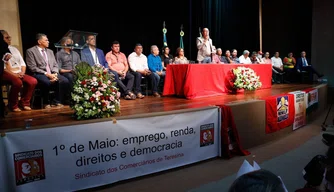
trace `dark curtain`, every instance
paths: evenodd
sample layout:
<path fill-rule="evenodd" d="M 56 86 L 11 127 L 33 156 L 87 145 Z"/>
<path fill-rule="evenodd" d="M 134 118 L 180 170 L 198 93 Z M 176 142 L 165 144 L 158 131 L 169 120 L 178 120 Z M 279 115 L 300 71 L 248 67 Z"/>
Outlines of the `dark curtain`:
<path fill-rule="evenodd" d="M 209 27 L 211 37 L 215 46 L 224 50 L 237 48 L 239 56 L 243 50 L 259 51 L 259 9 L 258 0 L 172 0 L 160 2 L 151 0 L 141 1 L 111 1 L 107 5 L 106 1 L 98 0 L 87 3 L 76 0 L 69 1 L 63 0 L 54 1 L 47 5 L 41 0 L 29 1 L 19 0 L 20 19 L 23 44 L 24 51 L 35 44 L 35 34 L 39 32 L 47 34 L 50 41 L 50 48 L 54 49 L 54 43 L 58 42 L 68 30 L 90 31 L 98 33 L 97 40 L 98 47 L 106 52 L 110 51 L 111 41 L 118 40 L 121 45 L 121 51 L 127 55 L 132 52 L 136 43 L 141 43 L 144 47 L 144 54 L 150 54 L 150 46 L 154 44 L 159 47 L 163 47 L 163 39 L 162 28 L 165 20 L 167 31 L 167 41 L 173 55 L 180 42 L 180 26 L 183 25 L 185 54 L 188 59 L 196 60 L 197 50 L 195 43 L 199 33 L 199 28 Z M 272 53 L 278 49 L 283 55 L 290 51 L 297 52 L 304 50 L 310 53 L 311 41 L 311 21 L 312 15 L 311 10 L 311 0 L 302 1 L 274 0 L 263 0 L 263 49 Z"/>
<path fill-rule="evenodd" d="M 46 6 L 45 1 L 39 0 L 29 1 L 19 0 L 20 20 L 21 24 L 23 47 L 24 51 L 35 44 L 35 34 L 41 32 L 47 35 L 50 41 L 50 47 L 55 51 L 54 43 L 57 43 L 68 30 L 74 30 L 92 32 L 98 33 L 97 40 L 97 47 L 108 53 L 111 49 L 111 43 L 115 40 L 120 41 L 121 51 L 128 56 L 134 49 L 135 43 L 141 43 L 144 48 L 144 54 L 150 54 L 150 45 L 156 45 L 161 48 L 163 45 L 163 34 L 162 36 L 163 21 L 165 21 L 167 29 L 167 40 L 172 52 L 170 53 L 175 54 L 176 49 L 179 45 L 180 39 L 180 26 L 183 24 L 185 34 L 184 39 L 185 48 L 188 48 L 189 22 L 189 0 L 171 0 L 163 2 L 150 0 L 140 1 L 110 1 L 110 2 L 99 0 L 85 2 L 76 0 L 69 1 L 65 0 L 51 1 Z"/>
<path fill-rule="evenodd" d="M 283 58 L 290 52 L 293 52 L 295 57 L 300 57 L 300 52 L 304 50 L 310 58 L 311 54 L 312 32 L 312 0 L 299 0 L 291 1 L 285 0 L 277 1 L 267 0 L 263 0 L 262 8 L 263 24 L 263 51 L 268 51 L 273 56 L 274 52 L 279 51 L 280 53 L 280 57 Z"/>
<path fill-rule="evenodd" d="M 199 34 L 199 28 L 209 28 L 211 37 L 216 48 L 221 48 L 224 50 L 237 48 L 239 56 L 245 48 L 250 51 L 259 51 L 259 9 L 258 0 L 247 0 L 249 1 L 241 0 L 201 0 L 199 1 L 193 1 L 193 10 L 192 14 L 193 22 L 193 34 L 195 34 L 192 40 L 194 43 Z M 192 48 L 192 57 L 196 59 L 197 51 L 195 42 Z"/>

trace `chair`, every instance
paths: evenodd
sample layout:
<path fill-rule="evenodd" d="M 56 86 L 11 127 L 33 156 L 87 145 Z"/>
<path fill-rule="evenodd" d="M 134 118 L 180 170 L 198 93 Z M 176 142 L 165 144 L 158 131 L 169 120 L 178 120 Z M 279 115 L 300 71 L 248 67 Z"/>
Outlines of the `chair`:
<path fill-rule="evenodd" d="M 31 100 L 31 105 L 33 109 L 34 107 L 35 97 L 40 97 L 41 101 L 40 99 L 41 108 L 43 108 L 44 104 L 44 99 L 41 92 L 41 85 L 39 84 L 38 83 L 35 89 Z M 48 96 L 49 103 L 51 103 L 50 95 L 54 94 L 55 92 L 52 90 L 50 90 Z"/>
<path fill-rule="evenodd" d="M 310 72 L 306 71 L 301 71 L 300 73 L 301 83 L 307 83 L 305 84 L 312 83 L 312 79 L 310 79 Z"/>
<path fill-rule="evenodd" d="M 148 96 L 148 88 L 149 84 L 148 81 L 149 83 L 148 78 L 144 77 L 142 77 L 141 85 L 140 86 L 145 88 L 145 95 Z"/>

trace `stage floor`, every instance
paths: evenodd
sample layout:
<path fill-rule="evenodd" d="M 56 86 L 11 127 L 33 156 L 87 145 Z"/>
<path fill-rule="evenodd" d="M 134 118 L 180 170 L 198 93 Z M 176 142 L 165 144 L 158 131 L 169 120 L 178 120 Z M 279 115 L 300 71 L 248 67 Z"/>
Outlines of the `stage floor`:
<path fill-rule="evenodd" d="M 317 84 L 274 84 L 271 89 L 258 90 L 253 94 L 247 94 L 239 93 L 236 95 L 230 95 L 228 94 L 220 96 L 215 96 L 188 100 L 184 98 L 170 97 L 166 97 L 156 98 L 152 96 L 148 96 L 143 99 L 129 100 L 121 100 L 121 113 L 114 116 L 116 117 L 137 115 L 150 113 L 161 112 L 185 109 L 205 107 L 208 106 L 225 104 L 231 102 L 241 102 L 246 100 L 263 98 L 264 97 L 300 90 L 316 86 Z M 0 120 L 0 130 L 15 129 L 20 129 L 25 127 L 25 119 L 32 119 L 31 127 L 41 128 L 52 126 L 59 126 L 70 123 L 77 123 L 78 124 L 85 123 L 85 121 L 77 121 L 72 117 L 73 111 L 68 105 L 61 108 L 43 109 L 38 109 L 30 111 L 14 112 L 10 112 L 5 119 Z"/>

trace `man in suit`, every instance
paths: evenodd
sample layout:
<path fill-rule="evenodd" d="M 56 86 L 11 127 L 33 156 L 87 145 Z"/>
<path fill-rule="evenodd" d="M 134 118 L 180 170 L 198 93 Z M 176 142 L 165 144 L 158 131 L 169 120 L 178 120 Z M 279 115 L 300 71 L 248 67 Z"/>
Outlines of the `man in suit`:
<path fill-rule="evenodd" d="M 212 61 L 212 53 L 213 51 L 212 46 L 213 48 L 212 42 L 212 38 L 211 40 L 209 36 L 209 32 L 208 28 L 203 28 L 202 35 L 202 37 L 198 37 L 196 40 L 197 50 L 198 48 L 197 61 L 200 63 L 211 63 Z"/>
<path fill-rule="evenodd" d="M 313 74 L 316 74 L 318 77 L 319 78 L 323 77 L 324 75 L 317 72 L 311 65 L 309 61 L 306 57 L 306 52 L 304 51 L 301 52 L 301 56 L 302 57 L 298 58 L 296 66 L 297 68 L 297 72 L 300 73 L 301 71 L 305 71 L 309 72 L 310 76 L 311 77 L 309 77 L 312 82 L 313 80 Z"/>
<path fill-rule="evenodd" d="M 88 35 L 87 38 L 86 43 L 88 46 L 81 51 L 81 61 L 86 62 L 90 65 L 93 66 L 96 64 L 100 64 L 106 68 L 108 68 L 108 64 L 105 58 L 104 52 L 100 49 L 96 48 L 96 37 L 93 35 Z"/>
<path fill-rule="evenodd" d="M 69 90 L 69 83 L 68 79 L 63 76 L 59 74 L 59 70 L 58 65 L 52 50 L 48 49 L 49 45 L 48 39 L 46 35 L 41 33 L 36 34 L 37 45 L 30 48 L 26 51 L 26 63 L 33 75 L 37 80 L 41 87 L 42 96 L 45 98 L 46 104 L 44 107 L 45 109 L 51 108 L 51 104 L 61 107 L 62 106 L 61 102 L 63 101 L 64 95 L 66 95 Z M 49 103 L 49 92 L 52 88 L 55 92 L 55 97 L 53 103 Z"/>

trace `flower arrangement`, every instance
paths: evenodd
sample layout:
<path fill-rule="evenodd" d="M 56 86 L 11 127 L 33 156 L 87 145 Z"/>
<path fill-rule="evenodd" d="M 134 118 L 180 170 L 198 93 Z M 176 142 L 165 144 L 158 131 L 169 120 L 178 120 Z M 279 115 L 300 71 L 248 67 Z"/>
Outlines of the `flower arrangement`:
<path fill-rule="evenodd" d="M 262 84 L 259 76 L 257 76 L 253 69 L 245 67 L 238 67 L 234 69 L 232 69 L 232 72 L 235 78 L 234 79 L 233 87 L 236 89 L 240 89 L 249 90 L 253 91 L 259 88 L 261 88 Z"/>
<path fill-rule="evenodd" d="M 74 116 L 79 120 L 82 119 L 87 119 L 109 117 L 119 112 L 120 110 L 120 93 L 115 85 L 115 82 L 113 82 L 114 76 L 108 73 L 108 70 L 103 67 L 102 65 L 98 64 L 91 67 L 88 63 L 82 62 L 75 66 L 75 80 L 73 88 L 71 95 L 72 99 L 71 103 L 71 107 L 75 112 Z"/>

